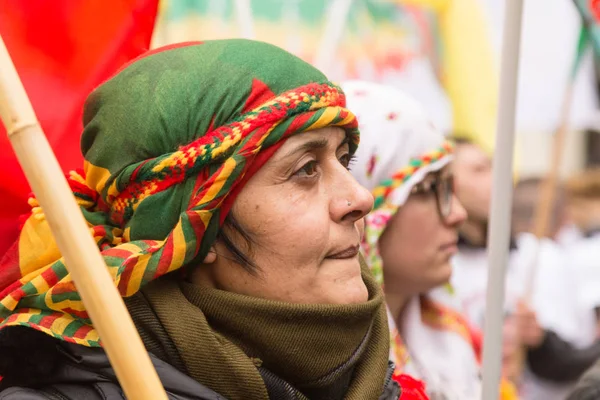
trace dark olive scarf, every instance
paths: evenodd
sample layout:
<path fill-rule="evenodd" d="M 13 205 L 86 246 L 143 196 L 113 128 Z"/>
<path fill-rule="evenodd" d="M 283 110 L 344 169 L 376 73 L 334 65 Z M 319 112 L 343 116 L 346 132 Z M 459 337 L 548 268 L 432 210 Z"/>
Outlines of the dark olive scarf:
<path fill-rule="evenodd" d="M 264 373 L 272 374 L 286 381 L 301 393 L 300 398 L 321 399 L 352 399 L 361 400 L 378 399 L 382 392 L 388 363 L 389 340 L 382 291 L 363 265 L 363 278 L 369 290 L 369 299 L 366 303 L 347 305 L 302 305 L 264 300 L 166 279 L 152 282 L 137 295 L 127 301 L 129 309 L 149 351 L 182 370 L 196 380 L 231 400 L 269 399 Z"/>

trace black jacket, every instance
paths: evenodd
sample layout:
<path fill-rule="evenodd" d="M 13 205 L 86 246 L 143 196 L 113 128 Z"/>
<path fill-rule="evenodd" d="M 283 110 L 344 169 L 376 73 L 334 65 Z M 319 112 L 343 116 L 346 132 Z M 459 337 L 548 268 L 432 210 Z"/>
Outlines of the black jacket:
<path fill-rule="evenodd" d="M 59 341 L 39 332 L 26 328 L 17 329 L 20 333 L 19 347 L 12 347 L 11 343 L 16 343 L 13 329 L 11 337 L 0 337 L 0 345 L 4 353 L 0 355 L 0 375 L 4 375 L 4 379 L 0 382 L 0 400 L 120 400 L 125 398 L 105 352 L 101 349 L 84 347 Z M 150 354 L 151 359 L 170 400 L 227 400 L 223 397 L 167 363 Z M 259 369 L 267 387 L 270 399 L 285 400 L 296 400 L 298 392 L 289 384 L 268 371 Z M 402 391 L 391 378 L 394 364 L 390 364 L 384 390 L 379 400 L 398 400 Z M 0 332 L 4 334 L 8 329 Z"/>
<path fill-rule="evenodd" d="M 43 400 L 53 399 L 58 400 L 77 399 L 102 400 L 125 399 L 114 372 L 107 357 L 102 349 L 92 349 L 81 346 L 61 343 L 55 347 L 60 351 L 56 354 L 60 358 L 51 373 L 44 376 L 39 382 L 21 386 L 8 375 L 0 384 L 0 388 L 6 388 L 0 392 L 0 400 Z M 224 400 L 225 398 L 189 377 L 168 364 L 151 355 L 152 362 L 168 395 L 170 400 Z"/>
<path fill-rule="evenodd" d="M 537 376 L 543 379 L 558 383 L 571 383 L 577 381 L 587 369 L 591 367 L 600 357 L 600 341 L 596 341 L 588 347 L 582 348 L 576 348 L 568 342 L 560 338 L 557 334 L 550 330 L 546 330 L 543 342 L 536 348 L 527 350 L 527 363 L 531 371 Z"/>

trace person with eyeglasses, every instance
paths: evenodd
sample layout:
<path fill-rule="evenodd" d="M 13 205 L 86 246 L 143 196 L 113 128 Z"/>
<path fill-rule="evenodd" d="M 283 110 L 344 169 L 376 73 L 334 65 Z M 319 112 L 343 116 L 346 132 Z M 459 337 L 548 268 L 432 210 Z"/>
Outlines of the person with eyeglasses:
<path fill-rule="evenodd" d="M 361 143 L 350 171 L 360 184 L 370 190 L 375 199 L 374 208 L 365 218 L 365 237 L 362 245 L 366 260 L 378 281 L 383 285 L 388 312 L 391 345 L 390 357 L 395 364 L 397 373 L 407 373 L 424 381 L 428 395 L 433 399 L 461 400 L 480 399 L 480 336 L 459 313 L 432 300 L 428 295 L 429 290 L 448 283 L 452 272 L 451 259 L 457 251 L 458 227 L 467 219 L 465 210 L 454 194 L 452 163 L 453 147 L 431 122 L 422 106 L 410 97 L 391 87 L 359 81 L 350 81 L 343 84 L 348 104 L 356 112 L 361 132 Z M 502 399 L 510 399 L 512 394 L 508 386 L 504 386 Z"/>

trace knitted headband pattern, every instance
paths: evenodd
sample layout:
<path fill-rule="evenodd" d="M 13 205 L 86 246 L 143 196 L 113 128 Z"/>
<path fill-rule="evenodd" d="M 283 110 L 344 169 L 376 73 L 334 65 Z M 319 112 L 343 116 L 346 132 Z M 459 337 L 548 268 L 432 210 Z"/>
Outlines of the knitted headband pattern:
<path fill-rule="evenodd" d="M 69 184 L 107 266 L 122 296 L 131 296 L 148 282 L 204 259 L 243 184 L 290 135 L 330 126 L 343 127 L 350 139 L 350 152 L 356 151 L 359 138 L 355 116 L 345 108 L 345 97 L 340 88 L 328 81 L 319 71 L 283 50 L 264 43 L 242 40 L 220 40 L 171 46 L 151 52 L 128 66 L 90 95 L 85 106 L 82 148 L 85 158 L 84 170 L 70 173 Z M 101 344 L 35 198 L 31 198 L 32 214 L 25 220 L 18 243 L 0 262 L 0 329 L 12 326 L 28 326 L 63 340 L 93 347 Z"/>

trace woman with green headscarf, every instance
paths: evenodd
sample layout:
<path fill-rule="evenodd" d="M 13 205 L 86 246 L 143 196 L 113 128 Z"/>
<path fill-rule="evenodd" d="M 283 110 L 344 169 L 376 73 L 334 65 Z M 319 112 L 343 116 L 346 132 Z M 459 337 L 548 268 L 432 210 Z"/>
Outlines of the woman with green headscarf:
<path fill-rule="evenodd" d="M 372 209 L 373 197 L 353 179 L 347 170 L 358 143 L 357 119 L 345 107 L 344 93 L 310 65 L 274 46 L 242 39 L 180 44 L 153 51 L 123 68 L 118 74 L 95 90 L 86 101 L 81 146 L 85 158 L 84 171 L 71 173 L 69 181 L 93 236 L 171 399 L 399 399 L 401 389 L 392 381 L 388 358 L 389 340 L 382 291 L 359 260 L 359 245 L 363 232 L 363 217 Z M 44 398 L 115 399 L 123 397 L 100 340 L 59 253 L 37 201 L 31 198 L 32 214 L 25 220 L 18 244 L 0 262 L 0 399 Z"/>

